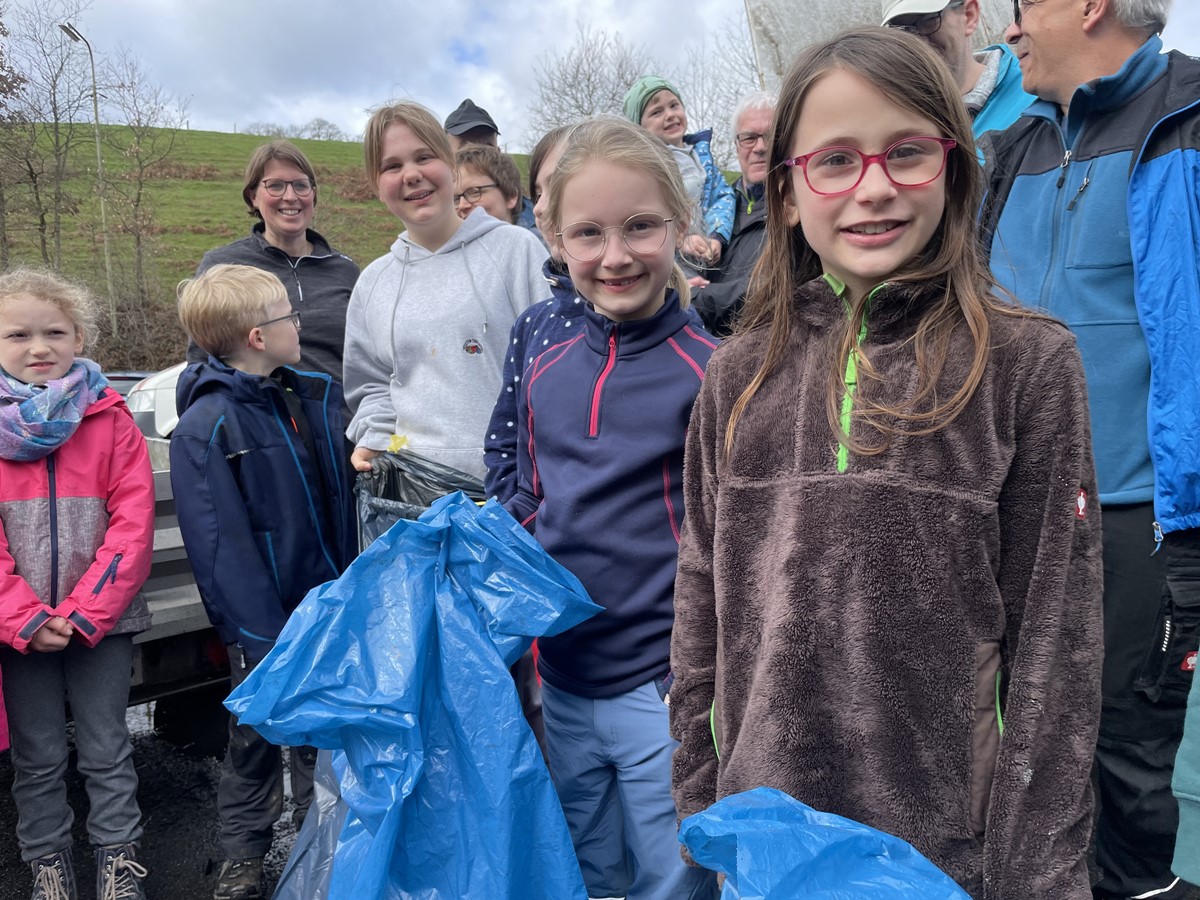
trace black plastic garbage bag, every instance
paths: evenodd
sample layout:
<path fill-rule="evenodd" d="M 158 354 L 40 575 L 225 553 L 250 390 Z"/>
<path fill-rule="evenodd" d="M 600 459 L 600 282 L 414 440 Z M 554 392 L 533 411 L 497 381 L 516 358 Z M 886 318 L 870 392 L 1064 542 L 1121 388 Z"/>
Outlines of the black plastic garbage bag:
<path fill-rule="evenodd" d="M 473 500 L 481 502 L 486 498 L 483 483 L 477 478 L 461 471 L 424 458 L 407 450 L 381 453 L 372 460 L 372 470 L 357 475 L 354 487 L 358 512 L 360 550 L 365 548 L 400 519 L 416 519 L 438 499 L 459 490 Z"/>
<path fill-rule="evenodd" d="M 339 579 L 314 589 L 291 615 L 273 649 L 226 701 L 231 711 L 273 743 L 330 749 L 346 811 L 325 893 L 298 884 L 299 896 L 340 900 L 454 900 L 479 897 L 494 900 L 568 900 L 587 897 L 559 802 L 519 703 L 509 667 L 528 648 L 532 637 L 559 633 L 599 612 L 578 580 L 547 555 L 494 499 L 481 508 L 459 492 L 437 502 L 417 521 L 401 521 L 370 545 Z"/>
<path fill-rule="evenodd" d="M 696 863 L 727 876 L 720 900 L 971 900 L 968 894 L 907 842 L 858 822 L 812 808 L 781 791 L 762 787 L 725 797 L 706 810 L 686 818 L 680 825 L 680 839 Z"/>

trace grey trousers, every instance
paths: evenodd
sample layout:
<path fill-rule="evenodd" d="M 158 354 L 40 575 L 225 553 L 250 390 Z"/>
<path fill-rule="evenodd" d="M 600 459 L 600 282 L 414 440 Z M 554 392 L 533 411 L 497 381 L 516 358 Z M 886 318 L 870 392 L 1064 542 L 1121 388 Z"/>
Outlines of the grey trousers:
<path fill-rule="evenodd" d="M 137 780 L 125 716 L 129 693 L 132 655 L 132 635 L 110 635 L 92 649 L 75 641 L 59 652 L 21 654 L 8 647 L 0 647 L 4 700 L 7 708 L 14 778 L 12 792 L 18 811 L 17 840 L 25 862 L 72 847 L 73 812 L 68 804 L 65 777 L 69 752 L 65 703 L 69 701 L 74 722 L 78 770 L 83 778 L 89 800 L 87 829 L 91 843 L 98 846 L 136 842 L 142 837 L 141 814 L 136 800 Z"/>
<path fill-rule="evenodd" d="M 225 859 L 245 859 L 265 856 L 271 845 L 274 825 L 283 810 L 283 773 L 281 749 L 258 734 L 252 727 L 240 725 L 232 715 L 229 722 L 229 743 L 218 786 L 217 801 L 220 823 L 219 843 Z M 313 798 L 313 773 L 317 751 L 309 746 L 288 748 L 293 794 L 298 820 L 306 814 Z M 231 674 L 231 690 L 242 682 L 259 661 L 246 657 L 239 645 L 228 645 Z"/>

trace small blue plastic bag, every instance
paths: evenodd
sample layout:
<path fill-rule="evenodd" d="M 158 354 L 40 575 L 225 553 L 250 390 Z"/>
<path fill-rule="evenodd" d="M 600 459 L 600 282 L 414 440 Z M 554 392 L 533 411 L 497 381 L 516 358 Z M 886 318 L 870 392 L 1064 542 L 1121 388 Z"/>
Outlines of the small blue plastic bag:
<path fill-rule="evenodd" d="M 229 710 L 273 743 L 330 748 L 347 812 L 325 887 L 308 894 L 334 900 L 456 900 L 467 897 L 562 900 L 587 897 L 563 815 L 537 744 L 524 718 L 509 669 L 536 636 L 557 634 L 599 612 L 575 577 L 551 559 L 495 500 L 480 508 L 459 492 L 439 500 L 417 521 L 402 520 L 367 548 L 340 578 L 313 590 L 292 614 L 274 648 L 227 700 Z"/>
<path fill-rule="evenodd" d="M 948 876 L 905 841 L 852 820 L 815 810 L 779 790 L 762 787 L 726 797 L 702 812 L 690 816 L 681 823 L 680 840 L 698 864 L 727 876 L 720 900 L 970 900 L 969 896 Z"/>

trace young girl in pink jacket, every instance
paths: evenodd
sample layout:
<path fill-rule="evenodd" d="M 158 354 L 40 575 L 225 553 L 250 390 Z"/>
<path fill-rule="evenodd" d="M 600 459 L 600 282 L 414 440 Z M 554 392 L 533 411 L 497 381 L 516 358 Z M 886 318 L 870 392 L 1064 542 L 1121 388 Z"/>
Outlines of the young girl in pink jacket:
<path fill-rule="evenodd" d="M 149 572 L 153 545 L 154 487 L 145 442 L 124 404 L 93 362 L 77 356 L 94 330 L 93 301 L 83 289 L 47 272 L 19 269 L 0 275 L 0 660 L 15 774 L 13 792 L 18 811 L 17 840 L 34 876 L 33 899 L 77 897 L 72 862 L 72 811 L 67 802 L 64 777 L 69 753 L 65 701 L 71 706 L 78 762 L 89 796 L 88 834 L 95 849 L 98 897 L 141 898 L 146 869 L 136 862 L 136 845 L 142 834 L 130 737 L 124 720 L 130 684 L 133 634 L 149 626 L 149 612 L 139 591 Z"/>

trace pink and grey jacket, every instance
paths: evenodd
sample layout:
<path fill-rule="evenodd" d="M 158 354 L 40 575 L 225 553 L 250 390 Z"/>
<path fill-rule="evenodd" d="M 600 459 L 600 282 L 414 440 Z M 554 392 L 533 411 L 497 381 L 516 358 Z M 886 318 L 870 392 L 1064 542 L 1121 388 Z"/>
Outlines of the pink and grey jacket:
<path fill-rule="evenodd" d="M 139 632 L 149 627 L 151 617 L 140 591 L 150 571 L 154 528 L 154 484 L 145 442 L 118 393 L 109 389 L 87 410 L 75 434 L 47 457 L 26 463 L 0 459 L 0 641 L 26 653 L 33 634 L 52 616 L 64 616 L 74 625 L 76 639 L 94 647 L 106 634 Z"/>
<path fill-rule="evenodd" d="M 526 370 L 518 386 L 518 492 L 505 507 L 529 528 L 546 551 L 578 577 L 604 612 L 556 637 L 539 639 L 539 672 L 553 686 L 584 697 L 609 698 L 667 674 L 673 611 L 673 589 L 683 511 L 682 473 L 684 440 L 691 410 L 716 340 L 703 331 L 670 293 L 664 306 L 649 320 L 614 322 L 587 308 L 577 334 L 545 350 Z"/>

